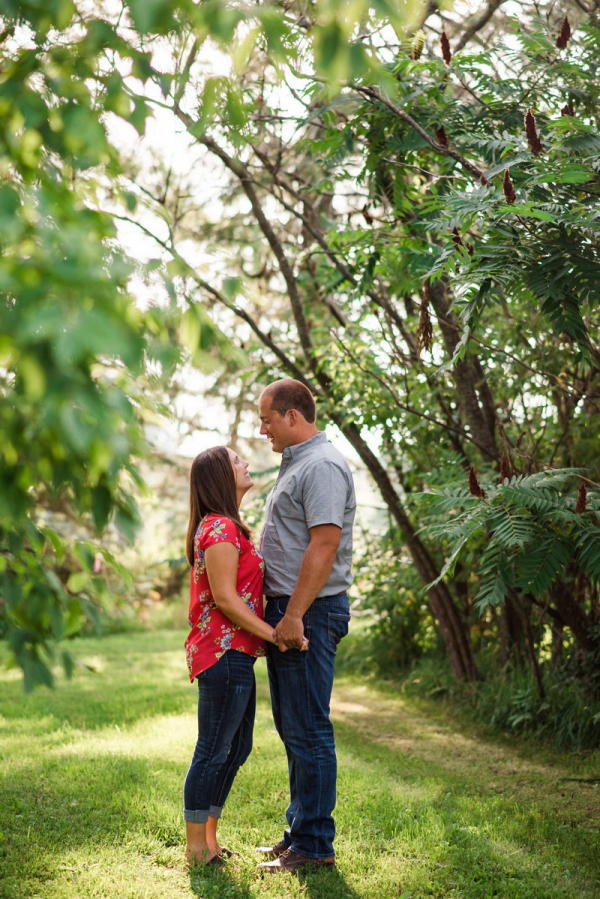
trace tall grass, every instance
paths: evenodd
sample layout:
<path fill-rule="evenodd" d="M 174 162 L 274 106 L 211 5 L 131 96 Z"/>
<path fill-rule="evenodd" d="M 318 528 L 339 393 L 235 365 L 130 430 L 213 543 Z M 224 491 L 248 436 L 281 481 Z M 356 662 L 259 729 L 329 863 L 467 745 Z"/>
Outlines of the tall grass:
<path fill-rule="evenodd" d="M 484 677 L 476 683 L 457 683 L 448 663 L 438 660 L 422 659 L 407 672 L 397 676 L 396 681 L 407 696 L 440 700 L 464 720 L 474 721 L 503 733 L 514 734 L 548 743 L 560 749 L 581 750 L 600 749 L 600 701 L 590 697 L 579 683 L 548 672 L 544 678 L 546 697 L 541 697 L 533 676 L 528 670 L 508 668 L 504 670 L 486 672 Z"/>

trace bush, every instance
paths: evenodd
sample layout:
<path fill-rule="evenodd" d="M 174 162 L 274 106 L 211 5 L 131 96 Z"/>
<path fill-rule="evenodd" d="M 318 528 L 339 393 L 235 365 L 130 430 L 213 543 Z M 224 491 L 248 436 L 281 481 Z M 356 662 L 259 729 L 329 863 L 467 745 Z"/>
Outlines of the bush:
<path fill-rule="evenodd" d="M 572 663 L 567 659 L 564 669 L 544 671 L 543 678 L 546 696 L 541 699 L 530 671 L 505 668 L 502 672 L 489 671 L 478 683 L 456 683 L 448 662 L 425 659 L 414 665 L 401 687 L 408 695 L 431 699 L 442 699 L 452 708 L 472 720 L 503 732 L 516 733 L 551 743 L 561 749 L 580 750 L 600 747 L 600 699 L 592 697 L 579 680 L 569 680 L 564 673 Z"/>
<path fill-rule="evenodd" d="M 340 664 L 357 667 L 377 668 L 381 673 L 392 676 L 406 669 L 425 654 L 443 648 L 436 632 L 427 602 L 423 595 L 422 583 L 409 561 L 403 561 L 392 538 L 385 538 L 366 545 L 356 555 L 354 565 L 356 577 L 353 593 L 358 595 L 353 604 L 353 612 L 361 623 L 340 646 Z"/>

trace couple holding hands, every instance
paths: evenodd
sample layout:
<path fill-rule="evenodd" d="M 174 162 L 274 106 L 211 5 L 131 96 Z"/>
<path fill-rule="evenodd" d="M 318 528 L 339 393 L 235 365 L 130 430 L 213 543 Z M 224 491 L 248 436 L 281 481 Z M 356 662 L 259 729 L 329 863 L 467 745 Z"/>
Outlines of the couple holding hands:
<path fill-rule="evenodd" d="M 191 571 L 190 633 L 185 643 L 190 679 L 198 682 L 198 739 L 184 786 L 184 819 L 186 823 L 186 857 L 191 864 L 222 865 L 232 853 L 217 842 L 217 825 L 235 776 L 251 751 L 255 709 L 254 658 L 266 654 L 274 723 L 288 755 L 290 801 L 286 811 L 288 827 L 277 844 L 258 848 L 266 860 L 259 866 L 265 871 L 293 871 L 305 865 L 332 867 L 336 862 L 333 848 L 337 763 L 329 710 L 337 642 L 347 633 L 350 615 L 347 591 L 351 583 L 352 529 L 355 511 L 354 487 L 349 465 L 316 427 L 314 397 L 301 381 L 283 379 L 266 386 L 259 398 L 260 431 L 283 456 L 277 480 L 267 499 L 265 521 L 258 551 L 239 513 L 240 502 L 253 483 L 247 465 L 230 447 L 214 447 L 195 457 L 190 477 L 190 515 L 186 549 Z"/>

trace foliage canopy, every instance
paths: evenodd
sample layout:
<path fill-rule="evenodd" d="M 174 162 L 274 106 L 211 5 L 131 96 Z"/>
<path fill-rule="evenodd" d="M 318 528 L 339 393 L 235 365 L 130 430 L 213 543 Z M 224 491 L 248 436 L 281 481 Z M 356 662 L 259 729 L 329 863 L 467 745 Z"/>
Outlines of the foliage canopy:
<path fill-rule="evenodd" d="M 168 370 L 174 359 L 161 311 L 137 309 L 126 296 L 128 265 L 114 244 L 114 219 L 134 222 L 154 238 L 183 309 L 191 349 L 217 340 L 219 326 L 248 357 L 226 358 L 215 388 L 228 395 L 239 377 L 241 409 L 265 380 L 284 373 L 304 380 L 318 396 L 321 420 L 335 422 L 368 468 L 390 513 L 390 544 L 399 559 L 411 558 L 457 678 L 477 677 L 475 653 L 483 631 L 493 628 L 501 660 L 526 658 L 543 693 L 541 662 L 571 651 L 598 660 L 599 497 L 598 194 L 600 172 L 597 64 L 600 34 L 596 16 L 574 3 L 562 9 L 521 6 L 518 20 L 497 0 L 465 17 L 432 4 L 396 11 L 384 3 L 235 6 L 211 0 L 203 5 L 131 2 L 117 18 L 60 2 L 49 14 L 27 5 L 35 48 L 20 46 L 0 97 L 7 110 L 32 109 L 4 131 L 6 229 L 15 246 L 19 281 L 5 280 L 6 314 L 21 326 L 31 295 L 34 342 L 5 351 L 7 400 L 20 390 L 33 406 L 14 425 L 15 436 L 48 410 L 68 436 L 62 469 L 45 447 L 63 439 L 49 429 L 40 464 L 23 477 L 17 504 L 31 530 L 34 489 L 42 483 L 61 490 L 73 461 L 73 481 L 67 484 L 78 512 L 96 509 L 96 525 L 103 525 L 114 507 L 128 517 L 120 474 L 139 450 L 140 377 L 153 352 Z M 105 134 L 107 112 L 132 122 L 140 131 L 152 107 L 172 115 L 189 140 L 189 174 L 158 158 L 151 172 L 135 159 L 121 160 Z M 78 376 L 92 393 L 107 390 L 121 426 L 92 409 L 93 428 L 67 396 Z M 23 287 L 29 266 L 20 233 L 44 251 L 51 292 Z M 213 174 L 219 215 L 203 204 L 198 187 L 198 171 Z M 68 367 L 54 403 L 46 401 L 49 364 Z M 92 304 L 88 284 L 67 277 L 88 267 L 100 281 Z M 57 337 L 68 318 L 63 297 L 73 296 L 73 341 Z M 107 385 L 93 372 L 100 359 L 120 374 Z M 215 73 L 212 56 L 227 51 L 222 73 Z M 66 271 L 47 262 L 76 256 Z M 26 208 L 52 212 L 31 223 Z M 94 439 L 107 451 L 94 466 Z M 43 316 L 44 295 L 56 298 Z"/>

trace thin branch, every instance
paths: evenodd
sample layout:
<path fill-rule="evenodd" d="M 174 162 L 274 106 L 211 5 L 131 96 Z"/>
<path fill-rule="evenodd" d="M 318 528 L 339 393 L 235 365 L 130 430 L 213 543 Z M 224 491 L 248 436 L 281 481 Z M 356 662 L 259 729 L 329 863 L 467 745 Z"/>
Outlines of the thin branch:
<path fill-rule="evenodd" d="M 568 396 L 577 399 L 577 401 L 586 397 L 585 392 L 572 390 L 562 383 L 559 377 L 551 372 L 543 369 L 536 369 L 504 348 L 492 345 L 477 337 L 471 333 L 469 339 L 492 352 L 498 354 L 505 356 L 532 373 L 547 378 L 550 383 L 559 390 Z M 461 329 L 454 321 L 450 321 L 440 316 L 437 316 L 438 320 L 450 329 L 456 330 L 458 333 Z M 531 348 L 527 343 L 526 345 L 530 350 Z"/>
<path fill-rule="evenodd" d="M 462 438 L 476 446 L 482 451 L 487 451 L 472 436 L 462 429 L 442 421 L 436 418 L 409 406 L 402 402 L 395 390 L 387 381 L 362 363 L 354 353 L 346 346 L 338 335 L 331 334 L 343 351 L 355 364 L 362 372 L 368 375 L 382 385 L 385 389 L 392 397 L 397 407 L 411 414 L 428 421 L 444 430 L 449 430 L 459 434 Z"/>
<path fill-rule="evenodd" d="M 358 93 L 363 95 L 373 102 L 381 103 L 395 115 L 408 124 L 440 155 L 449 156 L 459 162 L 465 170 L 479 180 L 484 176 L 483 172 L 462 155 L 449 147 L 445 147 L 429 135 L 427 131 L 411 116 L 382 95 L 379 90 L 373 87 L 350 83 L 350 87 Z"/>
<path fill-rule="evenodd" d="M 179 81 L 174 97 L 174 103 L 179 104 L 189 80 L 191 68 L 196 59 L 201 43 L 200 38 L 196 37 L 193 43 L 181 73 Z"/>
<path fill-rule="evenodd" d="M 231 156 L 204 132 L 194 136 L 195 121 L 176 104 L 172 109 L 195 139 L 221 160 L 226 167 L 237 177 L 251 204 L 254 215 L 278 262 L 281 273 L 286 283 L 301 345 L 309 363 L 313 358 L 313 350 L 310 332 L 297 282 L 281 242 L 263 210 L 255 188 L 255 183 L 244 164 Z"/>
<path fill-rule="evenodd" d="M 313 221 L 291 205 L 286 203 L 280 196 L 275 197 L 286 209 L 299 219 L 343 277 L 353 286 L 358 286 L 358 279 L 343 260 L 333 251 L 325 239 L 321 231 L 314 226 Z M 253 146 L 252 148 L 267 170 L 275 183 L 304 205 L 310 207 L 316 220 L 316 213 L 304 194 L 298 192 L 277 173 L 265 154 Z M 383 309 L 395 323 L 403 337 L 407 339 L 404 324 L 390 300 L 372 289 L 366 291 L 367 296 Z"/>
<path fill-rule="evenodd" d="M 177 261 L 196 284 L 207 292 L 223 305 L 248 324 L 252 330 L 264 345 L 268 347 L 294 376 L 298 380 L 302 381 L 314 393 L 319 393 L 318 389 L 309 383 L 301 369 L 273 341 L 259 326 L 253 318 L 246 311 L 230 300 L 216 288 L 200 276 L 195 270 L 181 255 L 169 241 L 161 240 L 158 236 L 145 226 L 131 218 L 114 213 L 109 213 L 116 219 L 127 222 L 136 226 L 146 234 L 154 239 L 156 243 L 169 253 L 173 259 Z"/>
<path fill-rule="evenodd" d="M 484 27 L 494 14 L 499 7 L 506 0 L 489 0 L 487 7 L 479 17 L 472 22 L 472 23 L 465 31 L 454 47 L 452 52 L 456 53 L 463 49 L 465 45 L 469 42 L 480 29 Z"/>
<path fill-rule="evenodd" d="M 593 10 L 589 8 L 586 4 L 581 1 L 583 0 L 575 0 L 576 5 L 586 13 L 586 14 L 591 16 Z"/>

